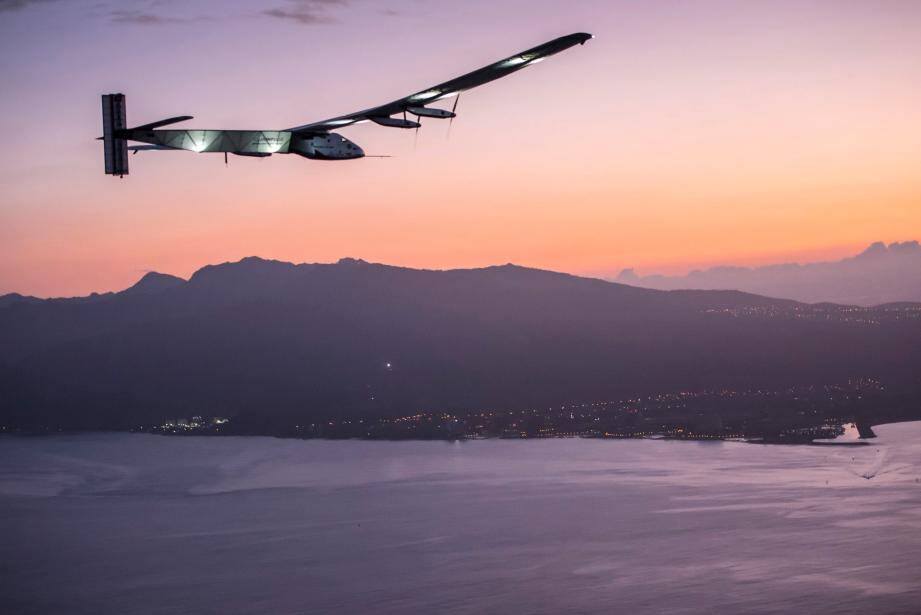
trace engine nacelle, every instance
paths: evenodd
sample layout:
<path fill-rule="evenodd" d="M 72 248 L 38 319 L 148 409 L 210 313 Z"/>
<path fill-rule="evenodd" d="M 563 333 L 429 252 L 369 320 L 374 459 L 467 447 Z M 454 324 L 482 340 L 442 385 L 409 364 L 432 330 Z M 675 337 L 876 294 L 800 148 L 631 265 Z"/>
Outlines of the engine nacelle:
<path fill-rule="evenodd" d="M 407 107 L 406 110 L 410 113 L 419 117 L 427 117 L 441 119 L 447 119 L 456 117 L 456 113 L 445 109 L 433 108 L 415 106 L 413 107 Z"/>
<path fill-rule="evenodd" d="M 361 158 L 365 155 L 361 147 L 341 135 L 333 133 L 307 136 L 292 135 L 289 153 L 294 153 L 314 160 L 343 160 Z"/>
<path fill-rule="evenodd" d="M 410 120 L 385 116 L 377 117 L 376 115 L 369 118 L 372 122 L 382 126 L 406 129 L 413 129 L 421 127 L 420 123 Z"/>

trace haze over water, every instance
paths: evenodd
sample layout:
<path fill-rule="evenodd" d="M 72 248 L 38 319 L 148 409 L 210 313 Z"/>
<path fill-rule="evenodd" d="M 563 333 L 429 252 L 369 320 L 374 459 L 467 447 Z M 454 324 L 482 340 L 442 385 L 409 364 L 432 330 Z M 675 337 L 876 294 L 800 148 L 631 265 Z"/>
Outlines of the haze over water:
<path fill-rule="evenodd" d="M 921 596 L 921 422 L 876 427 L 879 438 L 865 447 L 764 446 L 730 442 L 712 443 L 562 439 L 538 441 L 410 442 L 312 441 L 225 437 L 213 438 L 114 434 L 0 439 L 0 602 L 13 613 L 358 612 L 701 612 L 916 612 Z"/>

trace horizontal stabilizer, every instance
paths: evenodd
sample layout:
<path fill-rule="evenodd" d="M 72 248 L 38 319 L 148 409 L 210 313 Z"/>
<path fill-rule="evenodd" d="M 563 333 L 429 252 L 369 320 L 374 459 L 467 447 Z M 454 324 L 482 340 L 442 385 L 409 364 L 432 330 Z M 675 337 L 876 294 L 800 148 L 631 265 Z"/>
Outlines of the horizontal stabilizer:
<path fill-rule="evenodd" d="M 176 150 L 177 148 L 161 145 L 135 145 L 133 146 L 128 146 L 128 150 L 136 153 L 139 151 L 170 150 Z"/>
<path fill-rule="evenodd" d="M 130 130 L 150 130 L 164 126 L 188 120 L 193 119 L 193 116 L 178 116 L 169 118 L 143 125 L 131 128 Z"/>

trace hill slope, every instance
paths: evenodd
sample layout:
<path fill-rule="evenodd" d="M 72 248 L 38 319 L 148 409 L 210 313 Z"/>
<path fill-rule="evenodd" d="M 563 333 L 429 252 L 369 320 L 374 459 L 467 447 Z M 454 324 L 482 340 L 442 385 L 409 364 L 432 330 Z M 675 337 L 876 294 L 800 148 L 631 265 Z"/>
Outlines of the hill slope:
<path fill-rule="evenodd" d="M 835 382 L 868 375 L 910 382 L 921 370 L 921 322 L 913 305 L 858 312 L 835 306 L 810 306 L 731 291 L 658 291 L 510 265 L 470 270 L 432 271 L 406 269 L 345 259 L 335 264 L 292 264 L 251 258 L 203 268 L 186 281 L 155 276 L 139 291 L 70 299 L 17 301 L 0 308 L 0 423 L 122 428 L 175 416 L 231 415 L 237 423 L 266 427 L 324 416 L 365 416 L 418 409 L 518 408 L 564 401 L 599 399 L 667 390 Z"/>

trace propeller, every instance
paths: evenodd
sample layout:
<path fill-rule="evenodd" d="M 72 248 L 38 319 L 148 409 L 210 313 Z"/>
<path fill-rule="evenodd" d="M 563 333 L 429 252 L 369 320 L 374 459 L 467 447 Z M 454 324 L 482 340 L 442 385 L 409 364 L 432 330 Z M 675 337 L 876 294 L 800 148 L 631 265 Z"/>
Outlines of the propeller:
<path fill-rule="evenodd" d="M 456 111 L 460 97 L 460 92 L 458 92 L 455 98 L 454 103 L 452 107 L 452 114 L 453 114 L 449 121 L 449 127 L 447 133 L 447 140 L 450 140 L 451 131 L 453 124 L 453 122 L 456 116 Z"/>
<path fill-rule="evenodd" d="M 415 152 L 417 146 L 419 129 L 421 128 L 421 115 L 416 115 L 417 120 L 417 125 L 414 131 L 414 146 L 413 148 Z M 404 107 L 403 116 L 404 120 L 408 119 L 407 118 L 407 111 Z"/>

